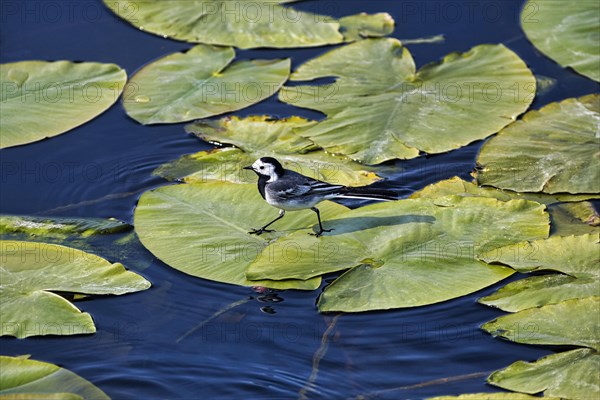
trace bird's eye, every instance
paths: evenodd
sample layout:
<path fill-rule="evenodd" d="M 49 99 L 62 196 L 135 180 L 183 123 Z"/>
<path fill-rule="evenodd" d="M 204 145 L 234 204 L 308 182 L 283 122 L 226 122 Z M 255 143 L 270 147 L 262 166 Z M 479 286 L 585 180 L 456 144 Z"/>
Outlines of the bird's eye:
<path fill-rule="evenodd" d="M 264 166 L 260 166 L 259 169 L 261 169 L 261 170 L 265 168 Z"/>

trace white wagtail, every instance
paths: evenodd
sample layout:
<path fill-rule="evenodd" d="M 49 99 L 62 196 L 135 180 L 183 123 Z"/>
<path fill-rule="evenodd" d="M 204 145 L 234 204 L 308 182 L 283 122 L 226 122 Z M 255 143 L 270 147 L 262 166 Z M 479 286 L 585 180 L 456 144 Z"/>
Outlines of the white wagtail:
<path fill-rule="evenodd" d="M 254 171 L 258 176 L 258 190 L 267 203 L 279 209 L 279 216 L 259 229 L 254 229 L 248 233 L 260 235 L 265 232 L 272 232 L 272 230 L 265 229 L 284 216 L 286 211 L 300 210 L 309 208 L 317 214 L 319 225 L 319 232 L 314 235 L 319 236 L 324 232 L 332 231 L 323 228 L 320 217 L 320 211 L 314 206 L 322 201 L 337 198 L 349 198 L 388 201 L 397 200 L 396 193 L 388 190 L 372 189 L 365 187 L 349 187 L 341 185 L 335 185 L 308 177 L 291 170 L 285 169 L 276 159 L 269 157 L 264 157 L 255 161 L 252 165 L 242 168 Z"/>

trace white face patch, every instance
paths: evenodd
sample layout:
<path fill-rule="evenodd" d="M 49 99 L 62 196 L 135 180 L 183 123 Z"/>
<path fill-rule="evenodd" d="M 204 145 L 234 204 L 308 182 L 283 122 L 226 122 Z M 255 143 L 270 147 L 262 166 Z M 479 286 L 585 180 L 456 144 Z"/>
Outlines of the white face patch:
<path fill-rule="evenodd" d="M 252 166 L 253 170 L 261 175 L 268 176 L 269 178 L 270 179 L 266 182 L 272 182 L 277 179 L 277 176 L 275 172 L 275 166 L 269 163 L 264 163 L 259 159 L 252 164 Z"/>

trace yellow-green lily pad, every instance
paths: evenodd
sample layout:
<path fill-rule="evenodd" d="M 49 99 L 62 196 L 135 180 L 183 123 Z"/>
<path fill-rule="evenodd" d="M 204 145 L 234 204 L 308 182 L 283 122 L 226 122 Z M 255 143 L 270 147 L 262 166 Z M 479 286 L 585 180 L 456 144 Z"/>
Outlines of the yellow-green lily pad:
<path fill-rule="evenodd" d="M 195 122 L 186 126 L 186 131 L 212 143 L 232 145 L 236 147 L 225 147 L 184 156 L 173 162 L 161 166 L 153 173 L 171 180 L 181 180 L 188 183 L 219 181 L 228 181 L 238 183 L 255 182 L 255 175 L 241 168 L 252 164 L 256 159 L 266 156 L 275 157 L 287 168 L 317 179 L 336 184 L 351 186 L 364 186 L 381 179 L 372 169 L 355 162 L 346 157 L 332 155 L 325 152 L 309 140 L 292 133 L 293 128 L 315 123 L 300 117 L 294 117 L 278 120 L 274 120 L 266 116 L 252 116 L 247 118 L 229 117 L 216 121 Z"/>
<path fill-rule="evenodd" d="M 539 307 L 550 304 L 556 304 L 568 299 L 581 298 L 597 295 L 599 294 L 600 282 L 597 275 L 582 275 L 577 277 L 561 274 L 547 274 L 529 277 L 512 282 L 501 288 L 492 294 L 479 299 L 479 302 L 486 305 L 496 307 L 508 312 L 516 312 L 530 308 Z"/>
<path fill-rule="evenodd" d="M 2 116 L 0 120 L 0 149 L 34 142 L 64 133 L 98 116 L 116 102 L 124 88 L 127 77 L 126 72 L 117 65 L 92 62 L 77 63 L 68 61 L 23 61 L 11 63 L 0 64 L 0 101 L 2 105 Z"/>
<path fill-rule="evenodd" d="M 128 115 L 142 124 L 173 123 L 208 117 L 244 108 L 261 101 L 276 93 L 288 78 L 291 64 L 289 59 L 233 61 L 235 57 L 234 48 L 203 45 L 197 45 L 184 53 L 178 52 L 164 57 L 145 66 L 132 77 L 127 85 L 124 98 L 124 106 Z"/>
<path fill-rule="evenodd" d="M 523 238 L 540 238 L 548 235 L 548 216 L 540 204 L 522 200 L 502 202 L 495 199 L 449 196 L 437 199 L 415 199 L 375 204 L 347 212 L 332 219 L 324 219 L 325 228 L 334 230 L 318 238 L 295 232 L 272 242 L 248 268 L 246 274 L 249 279 L 307 279 L 331 272 L 349 269 L 328 287 L 321 296 L 318 304 L 321 311 L 339 311 L 352 312 L 403 307 L 411 307 L 434 303 L 465 295 L 497 282 L 514 273 L 506 267 L 488 265 L 476 259 L 477 254 L 487 249 L 518 242 Z"/>
<path fill-rule="evenodd" d="M 577 215 L 589 214 L 590 210 L 586 206 L 590 204 L 581 201 L 584 200 L 600 198 L 600 194 L 577 194 L 559 193 L 555 194 L 539 193 L 516 192 L 511 190 L 506 190 L 488 186 L 479 186 L 473 182 L 468 182 L 458 177 L 454 177 L 427 186 L 411 195 L 410 198 L 433 198 L 450 195 L 468 196 L 491 197 L 504 201 L 519 199 L 529 200 L 548 205 L 563 202 L 581 202 L 585 205 Z M 583 209 L 587 210 L 584 214 Z"/>
<path fill-rule="evenodd" d="M 565 300 L 600 295 L 600 261 L 598 257 L 600 253 L 600 237 L 597 233 L 578 236 L 570 236 L 566 237 L 554 236 L 544 240 L 537 240 L 529 242 L 523 242 L 493 250 L 481 257 L 484 261 L 509 265 L 520 272 L 547 271 L 555 271 L 563 274 L 553 274 L 531 277 L 510 283 L 496 292 L 479 300 L 481 303 L 513 312 L 529 308 L 558 303 Z"/>
<path fill-rule="evenodd" d="M 111 400 L 104 392 L 87 380 L 68 370 L 53 364 L 20 357 L 0 356 L 0 369 L 2 373 L 0 377 L 0 398 L 10 400 Z"/>
<path fill-rule="evenodd" d="M 162 36 L 189 42 L 238 47 L 243 49 L 261 47 L 283 48 L 319 46 L 357 40 L 366 36 L 386 36 L 394 30 L 394 21 L 389 14 L 383 13 L 368 15 L 363 13 L 338 20 L 329 16 L 310 13 L 281 5 L 299 0 L 267 0 L 263 1 L 239 0 L 150 0 L 134 1 L 114 0 L 104 0 L 105 4 L 118 16 L 144 31 Z"/>
<path fill-rule="evenodd" d="M 565 8 L 565 3 L 559 0 L 548 0 L 544 1 L 528 0 L 523 7 L 521 14 L 521 25 L 528 39 L 542 52 L 563 66 L 572 68 L 579 73 L 596 81 L 600 81 L 600 50 L 598 44 L 600 28 L 600 23 L 598 3 L 593 0 L 587 0 L 571 2 Z"/>
<path fill-rule="evenodd" d="M 495 372 L 488 377 L 488 383 L 509 390 L 533 394 L 543 392 L 543 399 L 547 399 L 552 396 L 564 399 L 580 399 L 584 400 L 598 398 L 600 394 L 600 376 L 598 372 L 600 368 L 600 355 L 595 351 L 588 349 L 579 349 L 550 355 L 533 362 L 517 361 L 505 369 Z"/>
<path fill-rule="evenodd" d="M 484 144 L 477 159 L 478 166 L 477 183 L 520 192 L 571 193 L 600 194 L 600 136 L 599 132 L 600 110 L 600 95 L 593 94 L 577 98 L 571 98 L 558 103 L 551 103 L 538 110 L 529 111 L 519 120 L 503 129 L 493 138 Z"/>
<path fill-rule="evenodd" d="M 49 235 L 66 237 L 71 235 L 75 235 L 83 237 L 100 234 L 108 234 L 124 232 L 132 229 L 132 226 L 113 218 L 106 219 L 96 218 L 74 218 L 48 217 L 13 215 L 0 215 L 0 233 L 3 239 L 5 235 L 14 235 L 23 234 L 35 236 L 45 236 Z"/>
<path fill-rule="evenodd" d="M 62 292 L 82 294 L 113 294 L 118 295 L 148 289 L 151 283 L 138 274 L 128 271 L 119 263 L 113 264 L 98 256 L 69 247 L 45 243 L 20 241 L 2 240 L 0 244 L 0 300 L 2 307 L 0 334 L 21 338 L 42 335 L 68 335 L 94 333 L 96 329 L 90 314 L 82 312 L 70 302 L 53 292 Z"/>
<path fill-rule="evenodd" d="M 486 186 L 479 186 L 472 182 L 468 182 L 457 177 L 449 179 L 432 184 L 412 194 L 409 198 L 434 198 L 449 195 L 454 195 L 472 197 L 490 197 L 505 201 L 516 199 L 524 199 L 546 204 L 551 218 L 551 236 L 558 236 L 579 235 L 589 233 L 599 233 L 600 218 L 594 206 L 591 202 L 581 200 L 596 198 L 600 195 L 580 194 L 575 195 L 562 193 L 556 194 L 517 192 Z"/>
<path fill-rule="evenodd" d="M 535 92 L 535 78 L 522 60 L 504 45 L 479 45 L 464 53 L 450 53 L 440 63 L 428 64 L 418 71 L 410 53 L 397 39 L 366 39 L 333 50 L 300 66 L 290 77 L 295 81 L 307 81 L 319 78 L 334 77 L 336 82 L 326 85 L 307 85 L 282 88 L 278 97 L 286 103 L 323 112 L 328 118 L 314 125 L 297 129 L 298 133 L 310 139 L 329 152 L 343 154 L 366 164 L 378 164 L 391 159 L 407 159 L 417 157 L 421 151 L 432 153 L 445 152 L 484 138 L 500 130 L 528 108 Z"/>
<path fill-rule="evenodd" d="M 498 262 L 508 265 L 521 272 L 528 272 L 542 270 L 549 270 L 561 272 L 572 276 L 591 275 L 600 275 L 600 261 L 597 257 L 600 253 L 600 236 L 596 234 L 585 234 L 587 235 L 562 237 L 557 235 L 546 239 L 523 242 L 497 248 L 479 256 L 485 262 Z"/>
<path fill-rule="evenodd" d="M 140 199 L 134 215 L 135 229 L 143 245 L 165 263 L 178 270 L 194 276 L 215 281 L 246 286 L 263 286 L 278 289 L 292 289 L 313 290 L 320 286 L 321 278 L 292 279 L 275 281 L 268 278 L 257 281 L 250 281 L 245 278 L 245 269 L 263 250 L 271 241 L 294 230 L 300 229 L 307 236 L 307 229 L 316 223 L 315 213 L 309 210 L 291 212 L 272 226 L 277 232 L 254 235 L 247 233 L 253 228 L 258 228 L 277 217 L 277 211 L 262 199 L 255 184 L 236 184 L 225 182 L 172 185 L 145 192 Z M 346 211 L 346 207 L 327 201 L 319 206 L 322 219 L 328 219 Z"/>
<path fill-rule="evenodd" d="M 569 345 L 589 347 L 597 351 L 600 350 L 600 328 L 598 324 L 598 312 L 600 305 L 600 295 L 583 298 L 569 299 L 556 304 L 551 304 L 538 308 L 530 308 L 511 314 L 503 316 L 483 324 L 482 329 L 495 336 L 499 336 L 514 342 L 541 345 Z"/>

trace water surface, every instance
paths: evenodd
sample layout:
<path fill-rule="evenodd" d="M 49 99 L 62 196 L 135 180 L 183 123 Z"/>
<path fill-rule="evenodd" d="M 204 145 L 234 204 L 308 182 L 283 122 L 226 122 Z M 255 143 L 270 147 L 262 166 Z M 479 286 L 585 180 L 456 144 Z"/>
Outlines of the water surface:
<path fill-rule="evenodd" d="M 503 313 L 476 303 L 477 299 L 494 291 L 506 282 L 459 299 L 420 308 L 336 316 L 319 314 L 314 306 L 318 292 L 280 292 L 275 303 L 248 289 L 193 278 L 168 267 L 142 249 L 138 249 L 140 260 L 127 266 L 139 271 L 153 283 L 151 290 L 121 297 L 104 297 L 76 303 L 83 310 L 92 313 L 99 332 L 92 336 L 0 339 L 2 355 L 31 354 L 32 358 L 59 364 L 90 380 L 115 399 L 189 399 L 193 398 L 280 399 L 297 398 L 301 391 L 307 398 L 366 398 L 417 399 L 435 395 L 496 391 L 485 383 L 485 375 L 520 359 L 533 360 L 553 352 L 549 348 L 521 345 L 495 339 L 478 329 L 481 324 Z M 183 124 L 143 127 L 127 117 L 119 103 L 98 118 L 56 138 L 1 151 L 0 213 L 94 217 L 115 217 L 131 223 L 136 201 L 144 190 L 169 183 L 150 174 L 160 164 L 212 146 L 184 133 Z M 408 46 L 418 66 L 437 60 L 452 51 L 464 51 L 480 43 L 504 43 L 526 61 L 535 74 L 557 79 L 558 85 L 534 100 L 533 109 L 554 101 L 599 91 L 596 83 L 559 66 L 538 52 L 526 39 L 517 22 L 522 1 L 341 1 L 299 2 L 299 8 L 340 16 L 361 12 L 389 12 L 397 22 L 393 37 L 407 39 L 445 34 L 445 43 Z M 34 59 L 113 62 L 125 68 L 130 76 L 145 63 L 192 45 L 146 34 L 113 16 L 99 1 L 34 1 L 4 1 L 0 27 L 0 60 L 6 62 Z M 434 182 L 456 175 L 468 178 L 481 141 L 449 153 L 390 163 L 390 179 L 379 186 L 401 188 L 405 195 Z M 294 67 L 328 49 L 307 49 L 238 51 L 238 58 L 271 58 L 292 57 Z M 273 98 L 235 114 L 239 115 L 268 114 L 283 117 L 293 114 L 322 119 L 319 113 L 290 107 Z M 235 302 L 240 303 L 178 342 L 178 338 L 221 309 Z M 326 347 L 315 375 L 313 358 L 322 344 L 322 336 L 330 326 Z M 50 3 L 61 13 L 51 14 Z"/>

